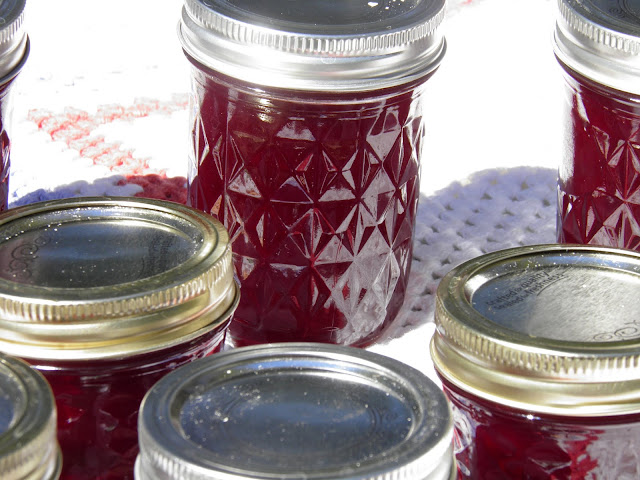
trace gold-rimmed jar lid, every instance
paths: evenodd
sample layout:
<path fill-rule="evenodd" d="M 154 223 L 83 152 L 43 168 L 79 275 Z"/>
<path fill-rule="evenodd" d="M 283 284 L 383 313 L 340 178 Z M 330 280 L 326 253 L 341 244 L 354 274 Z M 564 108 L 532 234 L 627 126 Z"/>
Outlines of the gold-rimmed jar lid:
<path fill-rule="evenodd" d="M 640 412 L 640 281 L 640 253 L 605 247 L 569 245 L 537 245 L 504 250 L 477 257 L 456 267 L 445 276 L 438 287 L 435 318 L 437 327 L 431 343 L 431 353 L 436 369 L 444 379 L 473 395 L 511 407 L 530 411 L 567 416 L 605 416 Z"/>
<path fill-rule="evenodd" d="M 9 210 L 0 216 L 0 351 L 26 358 L 80 359 L 113 357 L 154 350 L 227 322 L 237 301 L 238 293 L 234 278 L 228 233 L 219 221 L 207 214 L 177 203 L 138 198 L 93 197 L 68 199 L 37 203 Z"/>
<path fill-rule="evenodd" d="M 56 408 L 52 391 L 43 376 L 25 362 L 12 357 L 0 354 L 0 477 L 4 480 L 55 480 L 59 478 L 61 467 L 61 455 L 56 436 Z"/>

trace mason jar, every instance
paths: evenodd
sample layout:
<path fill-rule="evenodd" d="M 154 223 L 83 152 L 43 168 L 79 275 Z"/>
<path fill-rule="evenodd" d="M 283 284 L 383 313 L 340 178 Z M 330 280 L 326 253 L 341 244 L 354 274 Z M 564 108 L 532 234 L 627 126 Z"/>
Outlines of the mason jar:
<path fill-rule="evenodd" d="M 616 248 L 584 245 L 534 245 L 486 254 L 459 265 L 444 277 L 437 290 L 436 329 L 431 345 L 433 362 L 453 409 L 456 453 L 461 478 L 480 479 L 632 479 L 640 477 L 638 442 L 640 438 L 640 377 L 637 372 L 640 355 L 640 323 L 637 312 L 640 308 L 640 253 Z"/>
<path fill-rule="evenodd" d="M 331 480 L 379 479 L 416 480 L 454 480 L 456 472 L 452 446 L 452 420 L 449 406 L 440 388 L 422 373 L 394 359 L 351 347 L 309 343 L 286 343 L 238 348 L 184 366 L 161 379 L 145 396 L 139 418 L 140 453 L 136 465 L 136 480 L 235 480 L 277 478 Z"/>
<path fill-rule="evenodd" d="M 58 410 L 58 438 L 64 458 L 61 478 L 69 480 L 133 479 L 133 465 L 138 451 L 137 416 L 140 402 L 148 389 L 166 373 L 184 364 L 221 350 L 226 330 L 239 295 L 234 279 L 228 235 L 223 226 L 209 215 L 179 204 L 136 198 L 96 198 L 58 200 L 33 204 L 9 210 L 0 216 L 0 351 L 24 359 L 45 376 L 52 388 Z"/>
<path fill-rule="evenodd" d="M 9 180 L 11 160 L 11 140 L 13 136 L 12 122 L 13 112 L 13 106 L 11 90 L 17 76 L 24 66 L 29 55 L 29 40 L 24 25 L 24 12 L 26 0 L 3 0 L 0 4 L 0 49 L 0 211 L 6 210 L 8 206 Z"/>
<path fill-rule="evenodd" d="M 305 341 L 365 346 L 375 341 L 392 321 L 403 303 L 411 264 L 414 229 L 420 186 L 419 178 L 424 129 L 423 116 L 429 113 L 424 101 L 425 83 L 438 67 L 446 51 L 441 25 L 444 14 L 445 0 L 374 1 L 339 0 L 319 1 L 186 0 L 179 28 L 180 41 L 192 68 L 191 151 L 189 155 L 188 202 L 220 219 L 229 231 L 233 245 L 235 270 L 244 291 L 230 333 L 235 346 L 270 342 Z"/>
<path fill-rule="evenodd" d="M 565 82 L 564 145 L 559 171 L 557 233 L 559 242 L 603 245 L 640 250 L 640 72 L 640 6 L 637 1 L 619 0 L 558 0 L 559 11 L 554 40 L 554 51 L 562 70 Z"/>
<path fill-rule="evenodd" d="M 0 353 L 0 477 L 4 480 L 57 480 L 60 474 L 61 464 L 61 453 L 56 437 L 56 409 L 51 389 L 43 376 L 25 362 Z"/>

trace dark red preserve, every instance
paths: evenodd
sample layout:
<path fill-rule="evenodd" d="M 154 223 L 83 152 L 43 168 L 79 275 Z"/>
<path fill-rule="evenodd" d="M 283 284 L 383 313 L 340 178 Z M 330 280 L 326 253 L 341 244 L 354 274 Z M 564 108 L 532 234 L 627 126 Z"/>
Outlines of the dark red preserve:
<path fill-rule="evenodd" d="M 590 246 L 539 245 L 489 253 L 454 268 L 442 281 L 437 292 L 436 329 L 431 345 L 432 359 L 452 407 L 454 419 L 454 442 L 460 478 L 479 480 L 524 479 L 579 480 L 639 478 L 640 470 L 637 443 L 640 436 L 640 385 L 637 373 L 637 359 L 640 354 L 640 324 L 636 318 L 640 302 L 637 292 L 640 285 L 640 254 L 629 250 Z"/>
<path fill-rule="evenodd" d="M 61 478 L 66 480 L 133 479 L 133 465 L 138 452 L 137 419 L 140 402 L 149 388 L 165 374 L 187 363 L 220 350 L 224 342 L 226 330 L 239 296 L 234 280 L 228 236 L 222 225 L 210 216 L 179 204 L 133 198 L 83 198 L 39 203 L 12 209 L 0 217 L 0 350 L 23 358 L 44 375 L 53 390 L 58 413 L 58 439 L 63 457 Z"/>
<path fill-rule="evenodd" d="M 563 156 L 559 172 L 557 240 L 567 243 L 588 243 L 640 250 L 640 106 L 640 9 L 636 3 L 620 0 L 559 0 L 560 11 L 555 34 L 555 52 L 565 77 L 565 122 Z"/>
<path fill-rule="evenodd" d="M 419 175 L 422 148 L 425 82 L 438 66 L 444 53 L 444 40 L 438 30 L 444 9 L 442 0 L 365 2 L 346 0 L 298 2 L 270 2 L 186 0 L 180 30 L 181 42 L 193 68 L 192 143 L 188 195 L 190 204 L 219 218 L 229 230 L 233 246 L 235 270 L 242 286 L 242 296 L 230 332 L 236 345 L 286 341 L 309 341 L 364 346 L 374 342 L 394 318 L 403 303 L 411 263 L 413 234 L 419 194 Z"/>
<path fill-rule="evenodd" d="M 25 0 L 5 0 L 0 3 L 0 48 L 0 212 L 8 208 L 8 201 L 10 165 L 11 164 L 12 112 L 11 92 L 15 79 L 23 67 L 29 55 L 29 40 L 24 27 L 24 18 Z"/>

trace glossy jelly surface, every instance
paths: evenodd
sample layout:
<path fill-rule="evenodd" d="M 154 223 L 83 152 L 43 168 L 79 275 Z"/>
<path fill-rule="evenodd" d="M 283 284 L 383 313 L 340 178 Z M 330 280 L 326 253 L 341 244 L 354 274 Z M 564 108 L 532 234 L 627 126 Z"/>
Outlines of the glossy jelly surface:
<path fill-rule="evenodd" d="M 565 137 L 563 159 L 559 172 L 557 233 L 559 242 L 603 245 L 640 250 L 640 97 L 596 84 L 565 67 L 566 112 Z"/>
<path fill-rule="evenodd" d="M 640 418 L 639 414 L 611 417 L 559 417 L 518 410 L 481 399 L 461 390 L 443 379 L 444 390 L 451 403 L 454 420 L 454 446 L 460 479 L 491 480 L 580 480 L 629 479 L 640 478 Z"/>
<path fill-rule="evenodd" d="M 150 353 L 110 360 L 94 360 L 63 362 L 29 360 L 47 379 L 53 390 L 58 412 L 58 438 L 63 456 L 62 480 L 134 480 L 133 469 L 138 450 L 137 422 L 140 403 L 148 390 L 165 374 L 187 363 L 220 350 L 224 342 L 225 330 L 218 328 L 191 341 Z"/>
<path fill-rule="evenodd" d="M 329 94 L 265 89 L 243 84 L 196 65 L 193 74 L 194 92 L 193 133 L 194 150 L 189 173 L 189 203 L 219 218 L 230 232 L 236 272 L 242 285 L 241 301 L 229 331 L 236 345 L 289 341 L 309 341 L 364 346 L 373 342 L 392 321 L 403 303 L 411 262 L 413 233 L 419 194 L 419 162 L 423 132 L 421 105 L 423 80 L 396 89 L 354 94 Z"/>
<path fill-rule="evenodd" d="M 10 139 L 11 121 L 10 93 L 14 78 L 0 86 L 0 107 L 2 112 L 0 115 L 0 211 L 5 211 L 8 207 L 9 178 L 11 161 L 10 158 L 11 143 Z"/>

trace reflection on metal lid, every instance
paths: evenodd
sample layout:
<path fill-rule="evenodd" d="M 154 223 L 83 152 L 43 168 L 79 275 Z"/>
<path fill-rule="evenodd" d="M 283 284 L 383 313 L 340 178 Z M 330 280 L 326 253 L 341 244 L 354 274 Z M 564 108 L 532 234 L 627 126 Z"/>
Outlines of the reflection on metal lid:
<path fill-rule="evenodd" d="M 23 361 L 0 354 L 0 478 L 7 480 L 22 480 L 26 479 L 43 480 L 58 479 L 61 467 L 61 459 L 56 434 L 56 409 L 51 389 L 43 376 Z"/>
<path fill-rule="evenodd" d="M 640 306 L 640 254 L 630 251 L 590 246 L 541 245 L 506 250 L 484 255 L 456 267 L 443 279 L 438 289 L 436 311 L 437 329 L 432 342 L 432 355 L 437 368 L 447 379 L 478 394 L 513 406 L 566 415 L 603 415 L 640 411 L 640 379 L 637 368 L 640 357 L 640 322 L 637 317 Z"/>
<path fill-rule="evenodd" d="M 228 234 L 222 225 L 210 216 L 179 204 L 135 198 L 101 198 L 70 199 L 34 204 L 11 210 L 0 216 L 0 349 L 27 358 L 94 356 L 123 354 L 127 349 L 144 350 L 212 323 L 216 313 L 226 312 L 237 296 L 234 280 Z"/>
<path fill-rule="evenodd" d="M 159 478 L 202 479 L 265 478 L 350 479 L 385 478 L 431 480 L 453 478 L 452 425 L 448 404 L 439 388 L 421 373 L 395 360 L 355 348 L 296 343 L 242 348 L 194 362 L 165 377 L 153 387 L 143 402 L 139 419 L 140 455 L 137 466 L 137 479 L 144 480 Z"/>
<path fill-rule="evenodd" d="M 185 0 L 179 36 L 185 51 L 198 62 L 221 73 L 256 84 L 297 90 L 332 91 L 348 91 L 369 90 L 407 83 L 433 71 L 441 62 L 445 52 L 445 43 L 440 26 L 444 18 L 445 0 L 332 0 L 295 2 L 283 0 L 260 2 L 249 0 Z"/>

